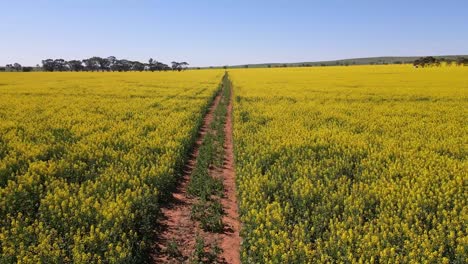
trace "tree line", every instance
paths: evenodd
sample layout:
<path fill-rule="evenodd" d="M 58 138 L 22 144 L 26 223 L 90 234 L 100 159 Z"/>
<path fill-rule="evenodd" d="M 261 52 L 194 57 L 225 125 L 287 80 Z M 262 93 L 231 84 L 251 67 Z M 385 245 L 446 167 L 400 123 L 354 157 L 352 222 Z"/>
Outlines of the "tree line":
<path fill-rule="evenodd" d="M 467 66 L 468 64 L 468 58 L 464 57 L 458 57 L 457 59 L 437 58 L 430 56 L 426 57 L 422 57 L 418 59 L 413 62 L 413 66 L 417 68 L 421 67 L 421 68 L 433 66 L 440 66 L 443 64 L 450 66 L 451 65 L 463 66 Z"/>
<path fill-rule="evenodd" d="M 35 70 L 39 70 L 51 72 L 56 72 L 73 71 L 77 72 L 82 71 L 89 71 L 93 72 L 98 71 L 116 71 L 120 72 L 135 71 L 170 71 L 168 70 L 177 71 L 187 70 L 189 64 L 186 62 L 179 62 L 173 61 L 170 66 L 166 64 L 150 58 L 147 63 L 145 63 L 138 61 L 134 61 L 123 59 L 118 59 L 114 56 L 112 56 L 105 58 L 95 56 L 87 59 L 79 60 L 49 59 L 42 60 L 42 66 L 37 65 Z M 22 67 L 18 62 L 13 64 L 7 64 L 2 70 L 0 67 L 0 71 L 32 71 L 34 67 Z"/>
<path fill-rule="evenodd" d="M 38 65 L 35 67 L 24 67 L 18 63 L 8 64 L 4 67 L 0 67 L 0 71 L 14 71 L 19 72 L 42 71 L 56 72 L 69 71 L 116 71 L 120 72 L 135 71 L 180 71 L 188 69 L 188 62 L 171 62 L 171 66 L 150 58 L 147 63 L 122 59 L 118 59 L 114 56 L 104 58 L 95 56 L 87 59 L 79 60 L 50 59 L 42 60 L 42 66 Z M 413 66 L 417 68 L 446 65 L 468 66 L 468 57 L 459 57 L 455 59 L 443 58 L 438 58 L 431 56 L 414 59 Z M 335 64 L 292 64 L 284 64 L 274 65 L 268 64 L 265 66 L 269 68 L 276 67 L 303 67 L 322 66 L 340 65 L 347 66 L 356 64 L 356 62 L 346 62 L 336 61 Z M 406 63 L 401 61 L 396 61 L 392 64 L 401 64 Z M 376 62 L 369 62 L 370 66 L 376 64 Z M 226 69 L 231 67 L 226 65 L 222 67 Z M 243 68 L 249 68 L 249 65 L 244 65 Z M 382 61 L 381 64 L 390 64 Z"/>
<path fill-rule="evenodd" d="M 24 72 L 28 72 L 33 71 L 34 68 L 32 67 L 24 67 L 20 64 L 19 63 L 16 63 L 12 64 L 8 64 L 4 67 L 0 67 L 0 71 L 9 71 Z"/>

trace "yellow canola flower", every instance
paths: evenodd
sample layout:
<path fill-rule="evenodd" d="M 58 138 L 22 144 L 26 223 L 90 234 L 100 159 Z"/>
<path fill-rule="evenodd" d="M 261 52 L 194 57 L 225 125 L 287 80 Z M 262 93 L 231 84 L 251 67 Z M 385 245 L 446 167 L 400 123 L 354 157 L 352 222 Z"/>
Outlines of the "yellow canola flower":
<path fill-rule="evenodd" d="M 243 238 L 241 258 L 246 263 L 372 263 L 377 261 L 384 263 L 465 263 L 468 258 L 467 246 L 468 192 L 467 148 L 468 136 L 468 67 L 434 67 L 418 69 L 408 65 L 385 66 L 319 67 L 303 68 L 235 69 L 228 71 L 234 87 L 234 136 L 237 178 Z"/>
<path fill-rule="evenodd" d="M 133 263 L 139 254 L 147 249 L 144 234 L 148 234 L 157 212 L 159 198 L 166 193 L 175 181 L 175 174 L 194 138 L 205 111 L 218 88 L 223 72 L 218 70 L 176 72 L 76 73 L 71 72 L 55 73 L 0 73 L 0 263 Z"/>

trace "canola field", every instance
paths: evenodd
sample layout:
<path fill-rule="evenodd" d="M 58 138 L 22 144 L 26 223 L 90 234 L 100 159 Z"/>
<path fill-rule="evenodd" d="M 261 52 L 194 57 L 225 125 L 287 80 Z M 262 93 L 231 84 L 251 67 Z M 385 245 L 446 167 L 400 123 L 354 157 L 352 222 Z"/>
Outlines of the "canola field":
<path fill-rule="evenodd" d="M 468 67 L 440 67 L 416 69 L 408 65 L 269 69 L 243 69 L 229 70 L 234 90 L 234 136 L 237 180 L 243 239 L 241 257 L 245 263 L 468 263 L 468 188 L 467 146 L 468 138 Z"/>
<path fill-rule="evenodd" d="M 177 172 L 181 167 L 196 136 L 204 114 L 217 90 L 223 75 L 223 71 L 202 71 L 143 73 L 6 73 L 0 75 L 0 263 L 141 263 L 143 252 L 149 248 L 155 218 L 158 211 L 158 201 L 168 195 L 169 187 L 174 184 Z"/>

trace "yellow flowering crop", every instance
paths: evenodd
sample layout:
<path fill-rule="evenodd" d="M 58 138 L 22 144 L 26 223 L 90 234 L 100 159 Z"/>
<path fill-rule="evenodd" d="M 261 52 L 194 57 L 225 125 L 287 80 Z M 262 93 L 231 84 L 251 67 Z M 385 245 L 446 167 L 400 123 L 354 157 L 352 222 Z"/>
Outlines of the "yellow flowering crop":
<path fill-rule="evenodd" d="M 0 263 L 134 263 L 140 261 L 140 253 L 149 246 L 148 238 L 152 238 L 151 228 L 158 210 L 158 199 L 168 194 L 168 187 L 174 184 L 175 176 L 196 136 L 204 114 L 217 89 L 223 73 L 219 71 L 189 71 L 185 72 L 131 73 L 0 73 Z"/>
<path fill-rule="evenodd" d="M 418 69 L 405 65 L 393 66 L 367 66 L 265 69 L 238 69 L 229 71 L 234 89 L 234 134 L 237 180 L 239 196 L 243 240 L 241 257 L 245 263 L 401 263 L 466 263 L 468 259 L 468 205 L 467 143 L 468 139 L 468 67 L 439 67 Z"/>

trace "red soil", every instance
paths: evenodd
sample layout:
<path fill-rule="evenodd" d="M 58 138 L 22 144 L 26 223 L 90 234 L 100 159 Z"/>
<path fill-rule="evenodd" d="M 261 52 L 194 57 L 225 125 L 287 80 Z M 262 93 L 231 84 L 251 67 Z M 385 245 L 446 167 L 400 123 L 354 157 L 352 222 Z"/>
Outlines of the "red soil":
<path fill-rule="evenodd" d="M 224 166 L 222 173 L 224 188 L 224 196 L 221 201 L 225 214 L 223 217 L 223 222 L 225 225 L 225 231 L 221 234 L 221 244 L 220 246 L 222 250 L 221 258 L 227 263 L 231 263 L 236 264 L 240 263 L 240 246 L 241 240 L 239 235 L 240 225 L 238 211 L 236 187 L 235 177 L 233 148 L 232 125 L 232 92 L 229 99 L 228 112 L 226 121 L 225 132 L 226 137 L 225 142 L 225 159 Z"/>
<path fill-rule="evenodd" d="M 190 216 L 192 205 L 196 201 L 187 194 L 187 188 L 192 172 L 195 167 L 199 149 L 213 119 L 213 115 L 214 111 L 218 105 L 222 95 L 218 93 L 205 117 L 196 142 L 188 161 L 187 162 L 178 186 L 173 194 L 173 198 L 169 204 L 165 205 L 161 208 L 162 216 L 158 222 L 159 229 L 156 238 L 156 244 L 152 256 L 154 263 L 180 263 L 171 258 L 166 252 L 167 246 L 172 242 L 179 244 L 178 249 L 183 256 L 189 256 L 194 249 L 196 236 L 202 232 L 195 221 L 191 220 Z"/>
<path fill-rule="evenodd" d="M 206 232 L 201 229 L 198 223 L 190 218 L 191 209 L 196 200 L 185 193 L 189 182 L 191 174 L 196 165 L 196 161 L 198 154 L 198 150 L 203 140 L 204 136 L 207 132 L 213 119 L 213 114 L 221 98 L 220 93 L 215 99 L 205 118 L 197 140 L 193 150 L 185 168 L 184 173 L 176 190 L 173 194 L 173 200 L 162 208 L 162 216 L 158 222 L 159 230 L 157 230 L 156 242 L 152 256 L 154 263 L 184 263 L 189 262 L 189 258 L 194 250 L 197 235 L 203 238 L 207 247 L 216 243 L 222 250 L 217 260 L 218 263 L 232 263 L 236 264 L 240 263 L 240 244 L 241 240 L 239 235 L 240 225 L 238 218 L 233 151 L 232 128 L 232 98 L 229 98 L 228 113 L 225 128 L 226 139 L 224 144 L 225 154 L 225 158 L 223 168 L 214 168 L 210 170 L 211 176 L 222 178 L 224 186 L 224 197 L 222 197 L 221 202 L 225 214 L 222 219 L 225 226 L 223 233 L 216 233 Z M 168 246 L 172 242 L 177 244 L 181 256 L 176 258 L 169 256 L 166 250 Z"/>

